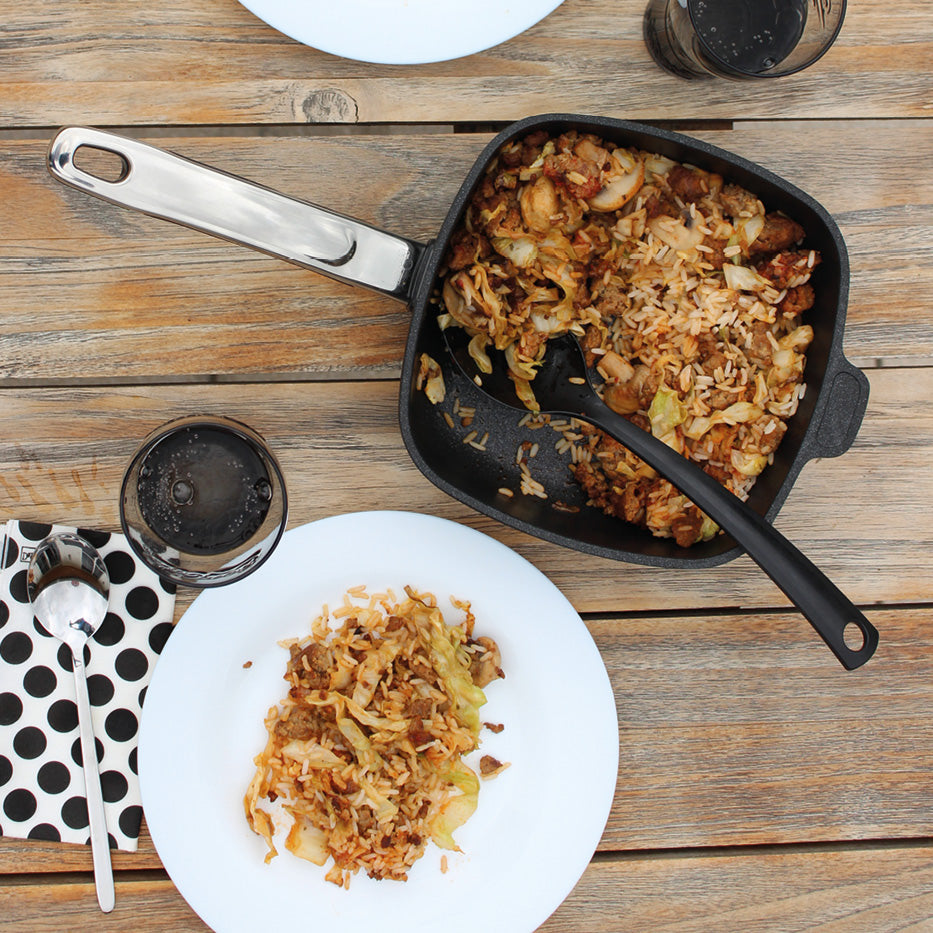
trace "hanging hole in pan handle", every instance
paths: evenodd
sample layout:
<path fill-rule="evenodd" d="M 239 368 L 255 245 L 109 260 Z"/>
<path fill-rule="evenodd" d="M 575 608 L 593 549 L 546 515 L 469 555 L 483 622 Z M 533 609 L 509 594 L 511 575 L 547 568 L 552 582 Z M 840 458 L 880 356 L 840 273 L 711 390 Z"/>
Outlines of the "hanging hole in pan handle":
<path fill-rule="evenodd" d="M 73 157 L 74 166 L 80 171 L 88 175 L 110 184 L 117 184 L 123 181 L 128 177 L 130 170 L 130 165 L 127 159 L 120 154 L 110 149 L 85 144 L 78 147 L 75 151 Z"/>
<path fill-rule="evenodd" d="M 851 651 L 856 652 L 860 652 L 866 647 L 867 641 L 866 634 L 857 622 L 851 621 L 845 627 L 843 633 L 843 639 L 846 647 Z"/>
<path fill-rule="evenodd" d="M 64 127 L 58 131 L 49 144 L 47 163 L 51 175 L 64 184 L 115 204 L 249 247 L 350 284 L 359 285 L 407 302 L 412 275 L 423 249 L 420 244 L 311 203 L 288 196 L 254 182 L 130 138 L 89 127 Z M 101 171 L 97 166 L 87 171 L 76 165 L 75 154 L 82 149 L 117 155 L 124 165 Z"/>
<path fill-rule="evenodd" d="M 840 634 L 842 644 L 830 645 L 845 668 L 850 671 L 859 668 L 873 656 L 878 646 L 879 640 L 879 634 L 876 628 L 855 609 L 856 615 L 845 623 Z"/>

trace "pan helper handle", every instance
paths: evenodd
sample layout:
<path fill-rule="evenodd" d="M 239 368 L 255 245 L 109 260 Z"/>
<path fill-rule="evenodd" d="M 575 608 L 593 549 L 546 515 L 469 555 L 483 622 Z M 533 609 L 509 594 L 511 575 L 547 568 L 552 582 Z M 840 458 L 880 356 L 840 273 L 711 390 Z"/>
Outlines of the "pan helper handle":
<path fill-rule="evenodd" d="M 63 183 L 113 203 L 244 245 L 351 284 L 357 284 L 405 301 L 412 270 L 422 246 L 339 214 L 132 139 L 92 128 L 70 127 L 60 130 L 51 143 L 48 155 L 49 172 Z M 76 155 L 83 148 L 111 153 L 122 161 L 122 171 L 117 179 L 106 179 L 76 164 Z"/>

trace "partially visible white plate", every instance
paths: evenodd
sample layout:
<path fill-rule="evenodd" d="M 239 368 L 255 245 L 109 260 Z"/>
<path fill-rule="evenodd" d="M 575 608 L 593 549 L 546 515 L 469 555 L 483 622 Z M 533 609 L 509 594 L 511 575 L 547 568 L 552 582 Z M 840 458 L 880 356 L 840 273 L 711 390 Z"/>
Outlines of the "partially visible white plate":
<path fill-rule="evenodd" d="M 160 858 L 177 888 L 195 911 L 218 933 L 263 930 L 418 931 L 522 933 L 536 929 L 564 900 L 585 870 L 605 827 L 616 784 L 619 746 L 615 702 L 603 661 L 582 620 L 559 590 L 524 558 L 488 536 L 447 520 L 406 512 L 359 512 L 322 520 L 288 531 L 268 562 L 238 584 L 202 592 L 177 625 L 158 662 L 144 703 L 139 746 L 139 772 L 145 818 Z M 242 801 L 265 739 L 264 716 L 288 689 L 283 677 L 288 654 L 277 641 L 309 634 L 311 621 L 325 604 L 336 608 L 347 590 L 362 583 L 373 593 L 391 587 L 400 597 L 406 584 L 435 594 L 446 618 L 461 619 L 448 597 L 470 600 L 476 617 L 475 634 L 492 636 L 500 647 L 505 678 L 487 687 L 482 719 L 506 725 L 500 735 L 483 730 L 481 750 L 512 765 L 493 780 L 482 782 L 478 810 L 454 835 L 463 853 L 448 853 L 448 872 L 441 872 L 441 851 L 432 845 L 410 871 L 408 882 L 373 881 L 360 872 L 345 891 L 324 880 L 325 871 L 284 851 L 265 865 L 266 844 L 246 824 Z"/>
<path fill-rule="evenodd" d="M 240 0 L 243 6 L 269 25 L 303 44 L 346 58 L 375 63 L 394 64 L 419 64 L 449 60 L 482 51 L 518 35 L 545 17 L 560 5 L 563 0 L 338 0 Z"/>

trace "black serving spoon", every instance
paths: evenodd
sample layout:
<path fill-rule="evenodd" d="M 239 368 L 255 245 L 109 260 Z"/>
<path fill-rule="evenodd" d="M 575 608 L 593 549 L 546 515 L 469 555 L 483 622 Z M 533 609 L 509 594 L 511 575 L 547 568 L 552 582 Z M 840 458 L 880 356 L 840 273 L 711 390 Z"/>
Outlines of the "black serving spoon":
<path fill-rule="evenodd" d="M 572 335 L 549 338 L 542 362 L 531 385 L 542 414 L 576 417 L 605 431 L 667 479 L 743 547 L 748 554 L 798 608 L 848 671 L 855 669 L 869 660 L 878 645 L 878 631 L 820 570 L 765 519 L 700 468 L 648 432 L 606 406 L 593 386 L 580 345 Z M 517 395 L 502 352 L 489 351 L 492 373 L 482 373 L 468 351 L 469 335 L 459 326 L 448 326 L 443 332 L 449 349 L 460 369 L 486 394 L 509 407 L 528 411 Z"/>

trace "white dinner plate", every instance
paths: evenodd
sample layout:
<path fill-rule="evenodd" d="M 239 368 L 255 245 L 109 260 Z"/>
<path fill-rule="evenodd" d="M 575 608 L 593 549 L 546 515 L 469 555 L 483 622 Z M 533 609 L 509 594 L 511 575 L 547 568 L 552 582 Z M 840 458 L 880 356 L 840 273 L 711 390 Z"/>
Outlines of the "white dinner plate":
<path fill-rule="evenodd" d="M 279 0 L 240 0 L 243 6 L 272 27 L 306 45 L 343 57 L 368 62 L 390 64 L 420 64 L 454 59 L 487 49 L 511 38 L 531 27 L 558 7 L 563 0 L 402 0 Z"/>
<path fill-rule="evenodd" d="M 160 858 L 183 897 L 214 931 L 388 931 L 461 933 L 533 931 L 558 907 L 584 872 L 603 831 L 614 795 L 619 751 L 616 706 L 605 667 L 584 623 L 560 591 L 529 562 L 492 538 L 454 522 L 411 512 L 354 512 L 290 529 L 266 564 L 236 585 L 203 591 L 179 621 L 158 662 L 144 704 L 139 743 L 139 772 L 145 818 Z M 288 690 L 283 676 L 289 654 L 278 641 L 310 634 L 310 624 L 325 604 L 336 609 L 348 589 L 363 584 L 373 593 L 390 588 L 402 598 L 405 584 L 434 593 L 448 622 L 463 620 L 449 597 L 470 600 L 476 617 L 474 635 L 491 635 L 500 647 L 505 678 L 488 685 L 481 718 L 506 726 L 499 735 L 483 729 L 480 748 L 467 762 L 487 753 L 511 765 L 494 779 L 481 782 L 478 810 L 454 835 L 462 853 L 447 853 L 447 872 L 441 870 L 441 851 L 431 843 L 405 882 L 373 881 L 360 871 L 346 891 L 323 879 L 326 871 L 279 848 L 280 854 L 265 865 L 266 843 L 247 827 L 242 801 L 266 738 L 263 718 Z"/>

